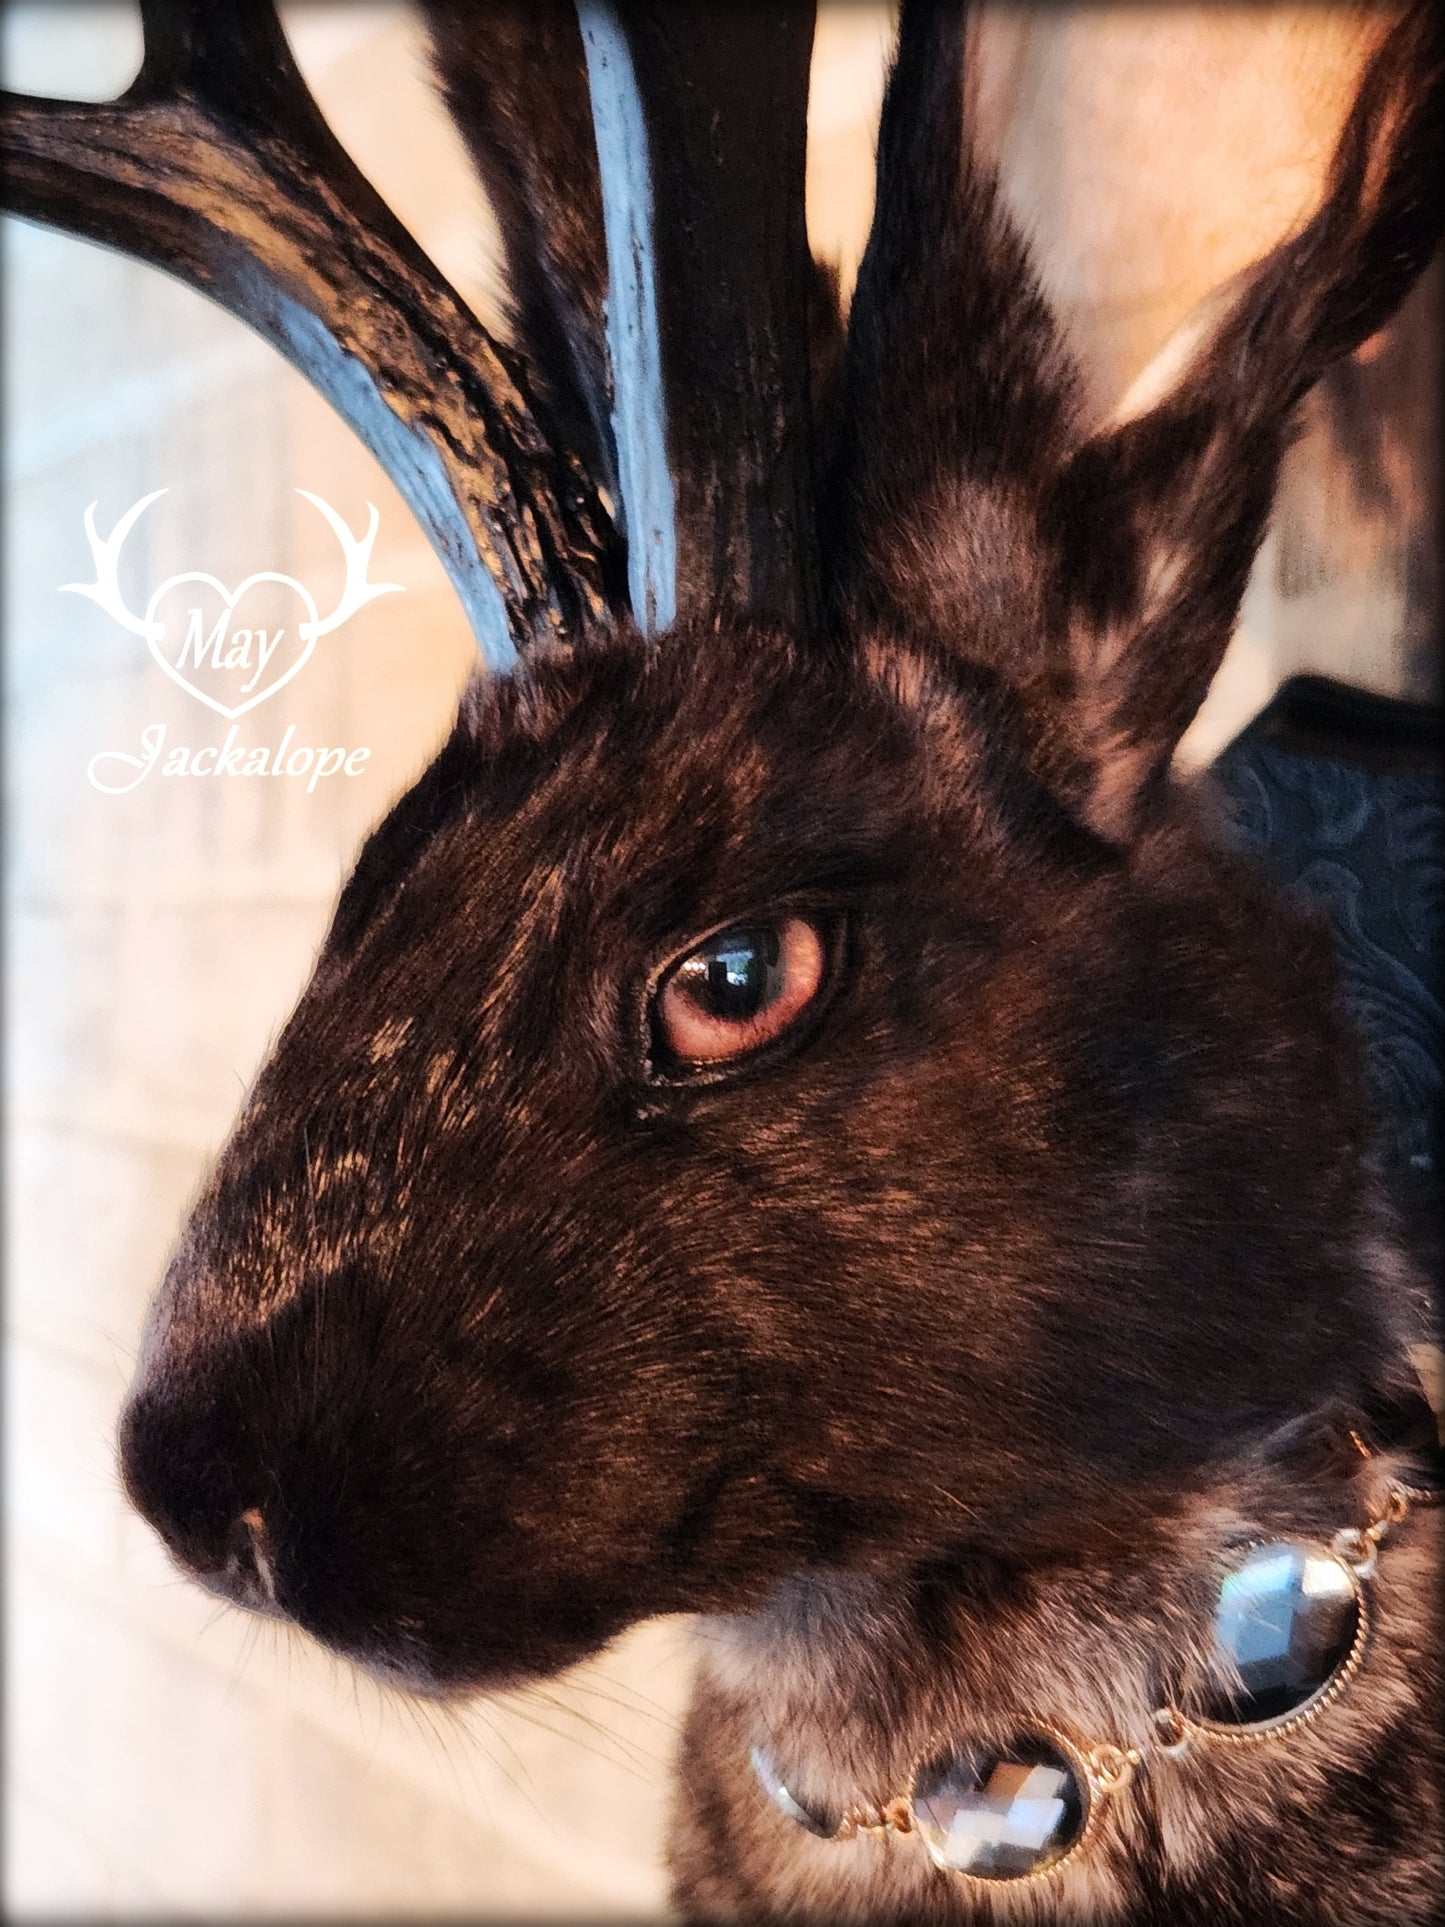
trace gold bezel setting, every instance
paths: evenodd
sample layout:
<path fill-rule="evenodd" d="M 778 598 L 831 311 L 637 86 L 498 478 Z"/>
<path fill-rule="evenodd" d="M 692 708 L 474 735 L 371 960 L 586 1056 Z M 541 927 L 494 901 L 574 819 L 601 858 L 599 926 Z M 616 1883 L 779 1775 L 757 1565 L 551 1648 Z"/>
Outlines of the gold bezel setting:
<path fill-rule="evenodd" d="M 1256 1745 L 1276 1740 L 1316 1720 L 1347 1688 L 1362 1664 L 1372 1630 L 1372 1618 L 1363 1573 L 1333 1548 L 1318 1542 L 1298 1542 L 1338 1566 L 1349 1580 L 1355 1607 L 1355 1626 L 1349 1649 L 1314 1691 L 1288 1710 L 1262 1720 L 1233 1722 L 1187 1713 L 1171 1701 L 1153 1715 L 1158 1728 L 1171 1721 L 1180 1736 L 1163 1749 L 1177 1756 L 1187 1749 L 1189 1739 L 1205 1736 L 1237 1745 Z M 1251 1542 L 1251 1550 L 1268 1542 Z"/>
<path fill-rule="evenodd" d="M 920 1824 L 915 1803 L 919 1778 L 947 1752 L 957 1756 L 958 1748 L 945 1744 L 928 1755 L 915 1769 L 904 1797 L 910 1817 L 910 1830 L 917 1833 L 933 1865 L 953 1877 L 984 1889 L 1048 1880 L 1075 1857 L 1093 1830 L 1107 1789 L 1090 1764 L 1088 1752 L 1058 1728 L 1046 1722 L 1036 1720 L 1015 1736 L 1021 1740 L 1036 1736 L 1063 1755 L 1072 1770 L 1078 1793 L 1080 1810 L 1077 1833 L 1065 1848 L 1040 1867 L 1017 1873 L 981 1874 L 951 1864 L 936 1853 L 926 1826 Z M 1009 1757 L 1006 1747 L 998 1749 L 1001 1758 Z"/>

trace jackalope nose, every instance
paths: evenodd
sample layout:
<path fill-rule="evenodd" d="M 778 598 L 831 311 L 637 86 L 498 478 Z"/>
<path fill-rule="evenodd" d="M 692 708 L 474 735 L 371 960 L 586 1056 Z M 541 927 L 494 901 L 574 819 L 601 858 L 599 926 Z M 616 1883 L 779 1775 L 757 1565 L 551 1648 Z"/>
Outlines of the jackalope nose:
<path fill-rule="evenodd" d="M 225 1564 L 217 1571 L 203 1575 L 203 1582 L 210 1591 L 245 1609 L 280 1617 L 274 1570 L 265 1520 L 259 1508 L 251 1507 L 244 1510 L 232 1523 L 227 1535 Z"/>
<path fill-rule="evenodd" d="M 274 1614 L 279 1611 L 271 1536 L 263 1510 L 239 1496 L 234 1442 L 216 1435 L 193 1414 L 188 1417 L 143 1393 L 131 1402 L 122 1416 L 119 1438 L 120 1467 L 127 1494 L 185 1570 L 215 1595 L 255 1611 Z"/>

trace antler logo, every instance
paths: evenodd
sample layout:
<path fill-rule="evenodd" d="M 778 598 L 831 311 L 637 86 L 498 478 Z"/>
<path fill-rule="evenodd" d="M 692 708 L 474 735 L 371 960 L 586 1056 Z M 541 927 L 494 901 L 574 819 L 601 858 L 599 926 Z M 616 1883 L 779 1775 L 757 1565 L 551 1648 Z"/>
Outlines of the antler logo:
<path fill-rule="evenodd" d="M 369 522 L 365 535 L 357 540 L 341 517 L 320 496 L 297 490 L 322 513 L 341 545 L 346 571 L 344 588 L 335 609 L 323 619 L 307 587 L 289 576 L 265 570 L 248 575 L 233 591 L 207 572 L 180 572 L 157 585 L 142 616 L 125 607 L 117 572 L 123 544 L 143 512 L 167 490 L 158 490 L 138 501 L 102 539 L 96 530 L 94 502 L 87 508 L 84 520 L 97 574 L 93 584 L 63 584 L 63 591 L 87 596 L 124 628 L 144 638 L 157 665 L 194 698 L 231 721 L 273 696 L 301 671 L 320 637 L 337 629 L 367 603 L 404 585 L 367 582 L 367 571 L 379 521 L 378 510 L 368 502 Z M 290 603 L 291 620 L 277 622 Z M 239 621 L 244 607 L 252 620 Z"/>

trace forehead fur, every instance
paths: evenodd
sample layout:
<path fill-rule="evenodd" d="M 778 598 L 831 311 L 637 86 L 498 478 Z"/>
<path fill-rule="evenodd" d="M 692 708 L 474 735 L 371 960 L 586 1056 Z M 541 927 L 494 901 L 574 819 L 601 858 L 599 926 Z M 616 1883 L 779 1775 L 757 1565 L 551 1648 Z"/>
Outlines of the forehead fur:
<path fill-rule="evenodd" d="M 999 820 L 999 804 L 1057 828 L 1062 814 L 1032 778 L 1033 748 L 1026 711 L 1006 684 L 988 671 L 883 633 L 829 649 L 803 646 L 773 629 L 739 625 L 671 633 L 659 646 L 627 633 L 530 660 L 507 678 L 477 676 L 463 698 L 458 728 L 471 750 L 478 798 L 495 791 L 513 808 L 525 793 L 561 786 L 579 813 L 574 829 L 581 834 L 616 802 L 649 819 L 659 834 L 687 823 L 757 836 L 785 828 L 778 809 L 799 828 L 836 805 L 845 811 L 836 827 L 858 838 L 866 835 L 871 809 L 884 827 L 911 812 L 916 830 L 965 810 L 980 841 L 1000 844 L 1019 823 Z M 771 822 L 747 813 L 771 804 Z"/>

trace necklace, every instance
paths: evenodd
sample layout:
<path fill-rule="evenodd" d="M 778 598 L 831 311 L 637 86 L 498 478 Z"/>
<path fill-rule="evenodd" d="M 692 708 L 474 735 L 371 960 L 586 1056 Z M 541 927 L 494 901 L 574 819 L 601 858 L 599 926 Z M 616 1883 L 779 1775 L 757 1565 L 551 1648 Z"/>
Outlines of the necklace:
<path fill-rule="evenodd" d="M 881 1806 L 853 1802 L 839 1815 L 803 1800 L 790 1788 L 768 1749 L 753 1746 L 750 1764 L 763 1794 L 795 1823 L 822 1840 L 846 1841 L 862 1833 L 916 1835 L 936 1866 L 964 1879 L 989 1882 L 1047 1879 L 1083 1851 L 1107 1802 L 1124 1796 L 1135 1773 L 1150 1760 L 1167 1763 L 1198 1745 L 1249 1745 L 1278 1741 L 1316 1719 L 1347 1690 L 1362 1662 L 1372 1626 L 1369 1588 L 1383 1539 L 1417 1507 L 1438 1503 L 1445 1494 L 1394 1478 L 1361 1526 L 1343 1527 L 1329 1542 L 1283 1539 L 1245 1544 L 1218 1586 L 1213 1623 L 1217 1684 L 1179 1706 L 1180 1693 L 1153 1709 L 1148 1740 L 1136 1746 L 1080 1741 L 1050 1722 L 1033 1721 L 1002 1747 L 946 1742 L 919 1761 L 905 1790 Z"/>

